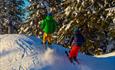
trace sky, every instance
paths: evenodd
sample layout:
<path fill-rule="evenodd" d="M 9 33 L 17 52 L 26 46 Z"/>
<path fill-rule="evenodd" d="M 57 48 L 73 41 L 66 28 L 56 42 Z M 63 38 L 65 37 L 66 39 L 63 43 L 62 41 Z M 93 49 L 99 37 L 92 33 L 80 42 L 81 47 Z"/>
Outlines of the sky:
<path fill-rule="evenodd" d="M 25 2 L 24 6 L 21 7 L 25 9 L 32 4 L 29 2 L 27 1 L 29 0 L 24 0 L 24 4 Z M 25 11 L 24 16 L 25 19 L 22 18 L 23 21 L 26 21 L 27 17 L 28 17 L 29 13 L 26 9 Z"/>

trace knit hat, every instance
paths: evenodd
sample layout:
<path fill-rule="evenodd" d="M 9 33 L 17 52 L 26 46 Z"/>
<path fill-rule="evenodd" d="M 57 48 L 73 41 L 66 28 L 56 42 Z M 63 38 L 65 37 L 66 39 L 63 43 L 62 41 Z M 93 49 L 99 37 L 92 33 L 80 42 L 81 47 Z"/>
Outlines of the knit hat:
<path fill-rule="evenodd" d="M 75 28 L 74 30 L 74 34 L 79 34 L 80 33 L 80 29 L 79 28 Z"/>

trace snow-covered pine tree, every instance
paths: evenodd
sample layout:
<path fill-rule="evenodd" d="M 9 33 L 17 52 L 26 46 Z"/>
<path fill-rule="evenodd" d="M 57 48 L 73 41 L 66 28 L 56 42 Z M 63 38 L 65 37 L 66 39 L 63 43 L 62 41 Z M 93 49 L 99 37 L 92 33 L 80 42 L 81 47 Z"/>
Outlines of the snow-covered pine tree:
<path fill-rule="evenodd" d="M 25 10 L 23 9 L 24 3 L 24 1 L 22 0 L 2 0 L 0 3 L 0 7 L 1 5 L 0 10 L 1 14 L 0 12 L 0 18 L 1 22 L 0 23 L 2 26 L 1 30 L 2 28 L 2 32 L 3 34 L 10 33 L 15 33 L 19 32 L 17 31 L 19 27 L 19 26 L 22 22 L 24 18 L 23 17 Z"/>
<path fill-rule="evenodd" d="M 64 41 L 64 38 L 65 40 L 68 35 L 69 37 L 71 32 L 72 33 L 73 28 L 76 26 L 81 28 L 82 33 L 86 39 L 86 41 L 83 48 L 82 47 L 81 51 L 86 53 L 89 54 L 98 54 L 107 53 L 103 51 L 106 50 L 108 43 L 112 37 L 112 41 L 115 37 L 115 31 L 114 27 L 115 25 L 113 21 L 115 16 L 114 14 L 115 12 L 111 12 L 106 9 L 111 8 L 115 6 L 115 1 L 113 0 L 103 0 L 105 1 L 99 0 L 66 0 L 59 2 L 56 1 L 58 0 L 30 0 L 31 4 L 31 5 L 28 9 L 32 12 L 28 20 L 27 24 L 24 24 L 22 28 L 25 27 L 25 34 L 35 34 L 33 35 L 39 34 L 37 33 L 41 31 L 39 29 L 39 25 L 38 23 L 44 18 L 46 14 L 49 10 L 49 6 L 51 9 L 55 19 L 56 19 L 58 23 L 59 23 L 58 28 L 55 34 L 57 38 L 54 40 L 60 42 L 60 43 Z M 32 22 L 33 25 L 29 26 Z M 59 9 L 61 9 L 61 13 L 60 11 Z M 61 41 L 60 40 L 61 37 Z"/>
<path fill-rule="evenodd" d="M 115 1 L 111 0 L 107 1 L 109 0 L 99 1 L 101 0 L 81 0 L 83 1 L 79 0 L 69 0 L 64 2 L 65 8 L 64 7 L 65 11 L 65 15 L 67 16 L 63 16 L 68 18 L 71 19 L 67 24 L 68 24 L 72 21 L 74 20 L 71 18 L 75 17 L 75 22 L 73 23 L 75 27 L 76 25 L 81 28 L 83 34 L 86 39 L 85 47 L 82 48 L 83 53 L 84 52 L 88 52 L 92 54 L 99 54 L 104 53 L 103 50 L 106 50 L 110 37 L 113 39 L 114 39 L 115 33 L 114 35 L 115 31 L 114 28 L 115 24 L 113 22 L 115 14 L 114 16 L 114 14 L 115 12 L 111 12 L 110 16 L 109 14 L 108 16 L 109 12 L 105 10 L 108 8 L 114 7 L 114 5 Z M 68 31 L 66 31 L 63 29 L 61 30 L 60 29 L 60 33 L 65 33 L 61 35 L 58 36 L 60 37 L 64 35 L 64 34 L 66 35 Z M 103 46 L 104 49 L 101 49 L 102 45 L 101 47 L 101 44 L 104 43 Z M 69 29 L 73 28 L 74 27 L 70 27 Z M 64 40 L 64 36 L 63 39 L 61 40 Z M 61 39 L 59 38 L 58 38 L 59 40 Z M 110 25 L 112 24 L 113 26 Z M 62 27 L 63 28 L 63 25 Z"/>

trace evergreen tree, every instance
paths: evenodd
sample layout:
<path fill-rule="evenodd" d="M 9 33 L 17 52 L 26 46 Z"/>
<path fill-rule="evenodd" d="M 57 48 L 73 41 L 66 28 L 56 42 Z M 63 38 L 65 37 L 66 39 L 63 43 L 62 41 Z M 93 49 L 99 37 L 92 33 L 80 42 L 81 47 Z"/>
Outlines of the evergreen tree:
<path fill-rule="evenodd" d="M 37 34 L 42 31 L 39 28 L 39 23 L 43 18 L 44 20 L 45 15 L 49 12 L 49 8 L 52 13 L 53 13 L 54 17 L 57 21 L 59 23 L 58 28 L 55 34 L 53 35 L 56 35 L 56 39 L 54 39 L 54 41 L 60 43 L 64 44 L 66 38 L 71 38 L 72 32 L 74 27 L 78 27 L 81 29 L 82 33 L 86 39 L 86 41 L 83 48 L 82 47 L 81 51 L 86 53 L 89 54 L 99 54 L 106 53 L 107 47 L 110 41 L 115 39 L 115 27 L 114 20 L 115 12 L 113 11 L 108 10 L 108 8 L 111 8 L 115 6 L 115 1 L 113 0 L 60 0 L 62 1 L 56 0 L 30 0 L 31 4 L 28 10 L 31 11 L 30 18 L 29 16 L 28 22 L 21 27 L 20 32 L 20 33 L 24 33 L 30 35 L 37 35 Z M 66 46 L 67 48 L 67 43 Z M 69 43 L 68 45 L 70 45 Z"/>
<path fill-rule="evenodd" d="M 17 31 L 19 27 L 19 25 L 23 22 L 24 16 L 25 11 L 23 7 L 24 5 L 24 1 L 22 0 L 5 0 L 1 1 L 1 5 L 0 3 L 1 6 L 0 11 L 1 12 L 0 17 L 1 22 L 0 23 L 2 26 L 3 27 L 5 28 L 3 29 L 1 30 L 4 30 L 4 33 L 17 33 Z"/>
<path fill-rule="evenodd" d="M 71 21 L 73 21 L 73 27 L 72 24 L 69 29 L 66 31 L 62 29 L 59 33 L 60 33 L 63 35 L 61 35 L 59 34 L 59 37 L 66 35 L 68 31 L 69 30 L 73 28 L 74 25 L 75 26 L 76 24 L 76 26 L 81 28 L 82 32 L 86 39 L 85 48 L 82 49 L 82 51 L 87 52 L 87 51 L 93 54 L 100 54 L 103 49 L 100 49 L 100 44 L 104 43 L 103 46 L 105 48 L 107 47 L 109 39 L 110 39 L 110 36 L 113 40 L 114 38 L 114 36 L 112 35 L 115 35 L 114 32 L 114 27 L 113 29 L 110 25 L 113 24 L 113 26 L 115 26 L 113 22 L 114 16 L 114 12 L 111 12 L 111 15 L 108 15 L 109 12 L 105 10 L 108 8 L 114 7 L 114 5 L 115 1 L 111 0 L 110 1 L 106 0 L 102 1 L 103 0 L 82 0 L 84 1 L 78 0 L 74 0 L 66 2 L 65 3 L 66 7 L 65 10 L 65 14 L 70 21 L 68 21 L 68 23 L 69 25 Z M 112 31 L 113 34 L 111 34 L 111 30 Z M 65 26 L 68 27 L 68 25 Z M 62 34 L 63 31 L 64 34 Z M 64 37 L 62 39 L 63 41 Z M 59 40 L 61 39 L 59 38 L 58 38 Z M 111 29 L 109 28 L 111 27 Z"/>

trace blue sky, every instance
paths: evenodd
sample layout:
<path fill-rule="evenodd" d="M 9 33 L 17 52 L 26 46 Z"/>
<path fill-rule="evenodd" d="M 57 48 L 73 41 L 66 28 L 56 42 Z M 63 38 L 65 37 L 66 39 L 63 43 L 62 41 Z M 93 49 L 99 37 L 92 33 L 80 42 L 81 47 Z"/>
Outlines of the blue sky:
<path fill-rule="evenodd" d="M 27 7 L 31 5 L 31 4 L 28 0 L 24 0 L 24 4 L 25 2 L 24 6 L 21 7 L 25 9 L 27 8 Z M 23 16 L 25 19 L 22 18 L 23 21 L 26 21 L 27 16 L 28 18 L 29 13 L 26 9 L 25 11 L 27 12 L 23 13 L 26 15 Z"/>
<path fill-rule="evenodd" d="M 28 0 L 24 0 L 25 4 L 25 7 L 29 6 L 30 5 L 31 5 L 29 1 L 28 3 Z"/>

